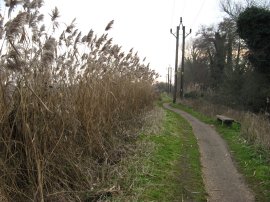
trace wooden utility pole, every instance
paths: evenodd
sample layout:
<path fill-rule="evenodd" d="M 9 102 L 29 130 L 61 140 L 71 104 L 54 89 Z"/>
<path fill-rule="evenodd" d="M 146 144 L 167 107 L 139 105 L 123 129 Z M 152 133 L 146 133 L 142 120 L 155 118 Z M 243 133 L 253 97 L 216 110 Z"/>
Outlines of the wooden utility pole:
<path fill-rule="evenodd" d="M 178 56 L 179 40 L 179 34 L 180 26 L 177 26 L 176 41 L 176 50 L 175 65 L 175 78 L 174 87 L 175 85 L 174 90 L 174 92 L 173 103 L 176 103 L 177 87 L 177 77 L 178 61 Z"/>
<path fill-rule="evenodd" d="M 170 68 L 170 79 L 169 83 L 170 87 L 170 92 L 172 92 L 172 83 L 171 85 L 172 79 L 172 67 L 168 67 Z"/>
<path fill-rule="evenodd" d="M 166 74 L 166 89 L 169 94 L 169 85 L 168 74 Z"/>
<path fill-rule="evenodd" d="M 182 57 L 181 72 L 180 79 L 181 77 L 180 86 L 180 98 L 183 99 L 184 95 L 184 71 L 185 55 L 185 39 L 190 33 L 191 35 L 191 28 L 190 31 L 186 36 L 185 30 L 185 26 L 182 26 L 183 33 L 182 48 Z"/>
<path fill-rule="evenodd" d="M 176 34 L 176 35 L 172 33 L 172 29 L 170 30 L 171 34 L 173 34 L 176 38 L 176 50 L 175 65 L 175 72 L 174 87 L 173 102 L 174 103 L 176 102 L 177 88 L 177 76 L 178 60 L 178 56 L 179 40 L 179 35 L 180 25 L 175 29 L 177 29 Z M 182 19 L 181 17 L 180 24 L 182 20 Z"/>
<path fill-rule="evenodd" d="M 169 66 L 168 68 L 168 75 L 167 73 L 168 77 L 168 93 L 170 93 L 171 92 L 170 87 L 170 79 Z"/>
<path fill-rule="evenodd" d="M 172 87 L 171 83 L 172 79 L 172 67 L 169 66 L 167 70 L 168 70 L 166 81 L 166 83 L 168 79 L 168 92 L 171 93 L 172 91 Z"/>
<path fill-rule="evenodd" d="M 180 78 L 181 76 L 180 91 L 180 98 L 183 99 L 183 89 L 184 85 L 183 87 L 184 83 L 184 66 L 185 50 L 185 26 L 182 27 L 183 31 L 183 35 L 182 46 L 182 62 L 181 69 L 181 73 Z"/>

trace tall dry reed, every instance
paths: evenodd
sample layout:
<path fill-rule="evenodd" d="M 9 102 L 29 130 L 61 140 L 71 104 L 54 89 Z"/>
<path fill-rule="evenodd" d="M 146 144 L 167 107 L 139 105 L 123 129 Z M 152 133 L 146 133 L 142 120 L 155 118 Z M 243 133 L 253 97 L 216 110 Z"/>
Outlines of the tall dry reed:
<path fill-rule="evenodd" d="M 99 197 L 100 185 L 110 178 L 105 168 L 109 164 L 113 165 L 118 162 L 136 137 L 136 129 L 142 125 L 140 117 L 146 110 L 151 109 L 154 97 L 152 86 L 156 74 L 140 61 L 138 55 L 131 50 L 126 54 L 122 52 L 119 46 L 112 44 L 112 39 L 108 37 L 107 31 L 112 27 L 113 21 L 109 23 L 105 29 L 105 34 L 98 36 L 91 30 L 85 35 L 75 27 L 75 20 L 70 23 L 57 38 L 58 29 L 60 25 L 58 21 L 60 15 L 57 7 L 51 12 L 51 24 L 48 29 L 43 23 L 44 16 L 40 11 L 43 0 L 27 0 L 21 1 L 5 0 L 9 18 L 1 18 L 0 28 L 1 32 L 0 93 L 0 193 L 11 201 L 77 201 L 94 199 Z M 17 11 L 13 12 L 16 7 Z"/>

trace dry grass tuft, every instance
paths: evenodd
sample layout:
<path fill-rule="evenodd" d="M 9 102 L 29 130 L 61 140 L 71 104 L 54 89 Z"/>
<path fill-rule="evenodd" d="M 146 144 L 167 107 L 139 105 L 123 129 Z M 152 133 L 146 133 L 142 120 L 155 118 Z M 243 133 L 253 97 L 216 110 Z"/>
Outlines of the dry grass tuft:
<path fill-rule="evenodd" d="M 114 169 L 110 169 L 112 172 L 109 174 L 115 179 L 113 183 L 114 187 L 119 187 L 117 196 L 113 197 L 111 201 L 138 201 L 143 193 L 144 189 L 138 189 L 138 184 L 140 184 L 142 174 L 143 175 L 151 175 L 151 166 L 145 163 L 150 161 L 150 156 L 151 158 L 153 153 L 156 149 L 156 145 L 150 141 L 137 141 L 136 146 L 134 145 L 129 146 L 130 150 L 129 151 L 130 155 L 126 158 L 122 160 L 120 164 L 116 165 Z M 163 128 L 164 117 L 165 111 L 161 108 L 157 107 L 150 111 L 144 116 L 144 122 L 146 122 L 141 129 L 140 133 L 141 132 L 146 136 L 160 133 Z"/>
<path fill-rule="evenodd" d="M 242 117 L 241 122 L 242 127 L 241 128 L 241 132 L 244 137 L 250 141 L 254 142 L 259 145 L 261 145 L 269 150 L 270 150 L 270 137 L 269 133 L 270 129 L 269 118 L 261 114 L 257 115 L 250 113 L 244 113 L 246 114 Z"/>
<path fill-rule="evenodd" d="M 270 150 L 270 137 L 269 133 L 270 129 L 269 118 L 262 114 L 258 114 L 258 115 L 248 112 L 238 111 L 225 106 L 213 104 L 201 99 L 195 100 L 197 99 L 186 99 L 183 103 L 210 117 L 214 118 L 218 114 L 222 114 L 231 117 L 237 121 L 241 123 L 241 133 L 245 139 L 246 139 L 268 150 Z"/>
<path fill-rule="evenodd" d="M 106 187 L 106 183 L 110 178 L 111 166 L 117 164 L 129 151 L 137 136 L 137 130 L 143 126 L 145 112 L 152 109 L 154 96 L 152 85 L 157 74 L 141 62 L 137 55 L 131 52 L 126 55 L 117 45 L 113 45 L 107 34 L 97 37 L 92 30 L 85 36 L 75 28 L 74 21 L 64 29 L 59 37 L 55 34 L 60 25 L 57 21 L 60 15 L 58 9 L 54 9 L 51 15 L 53 33 L 44 33 L 45 27 L 41 23 L 44 16 L 38 11 L 43 1 L 23 1 L 23 12 L 19 12 L 17 16 L 8 18 L 1 42 L 3 46 L 0 63 L 0 132 L 0 170 L 1 192 L 11 201 L 71 201 L 94 200 L 106 193 L 117 193 L 118 187 Z M 7 1 L 10 10 L 12 1 Z M 113 22 L 108 25 L 109 30 Z"/>

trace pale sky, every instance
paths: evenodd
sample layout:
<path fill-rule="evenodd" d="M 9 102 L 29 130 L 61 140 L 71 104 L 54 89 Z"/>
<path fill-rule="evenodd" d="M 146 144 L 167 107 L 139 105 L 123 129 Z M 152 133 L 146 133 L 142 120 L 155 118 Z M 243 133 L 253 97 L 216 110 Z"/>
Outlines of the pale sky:
<path fill-rule="evenodd" d="M 61 15 L 60 22 L 64 22 L 68 24 L 76 17 L 76 26 L 86 34 L 90 29 L 99 34 L 103 34 L 104 29 L 109 21 L 114 20 L 113 28 L 109 31 L 109 36 L 113 38 L 113 42 L 122 46 L 123 50 L 127 51 L 134 48 L 142 59 L 146 57 L 146 63 L 150 62 L 150 67 L 162 76 L 159 80 L 165 80 L 167 70 L 166 69 L 169 65 L 174 67 L 175 55 L 175 40 L 174 36 L 170 34 L 170 27 L 175 31 L 181 16 L 183 19 L 183 23 L 186 27 L 186 30 L 192 29 L 193 33 L 189 37 L 193 37 L 196 33 L 201 24 L 209 25 L 220 21 L 224 15 L 221 11 L 219 4 L 219 0 L 44 0 L 44 14 L 49 13 L 57 5 Z M 182 55 L 180 50 L 179 57 Z M 179 48 L 181 50 L 181 42 Z M 179 58 L 179 65 L 181 61 Z"/>

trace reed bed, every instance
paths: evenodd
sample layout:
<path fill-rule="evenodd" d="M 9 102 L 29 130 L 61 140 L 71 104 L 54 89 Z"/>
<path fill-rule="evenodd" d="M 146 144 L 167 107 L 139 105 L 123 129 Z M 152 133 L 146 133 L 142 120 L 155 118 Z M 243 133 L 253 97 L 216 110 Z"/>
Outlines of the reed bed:
<path fill-rule="evenodd" d="M 0 20 L 1 41 L 0 82 L 0 187 L 1 197 L 8 201 L 96 201 L 105 194 L 103 185 L 110 179 L 108 165 L 117 164 L 129 150 L 138 134 L 138 129 L 143 126 L 143 115 L 153 107 L 154 95 L 152 85 L 157 75 L 131 50 L 125 54 L 118 45 L 113 45 L 112 39 L 108 37 L 108 30 L 114 25 L 112 20 L 105 28 L 105 33 L 99 37 L 91 30 L 85 35 L 75 27 L 75 20 L 66 26 L 63 31 L 59 32 L 59 12 L 56 7 L 50 15 L 51 24 L 47 28 L 43 23 L 44 15 L 39 11 L 44 1 L 40 0 L 25 1 L 5 0 L 8 17 L 3 16 Z"/>

